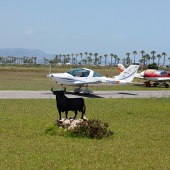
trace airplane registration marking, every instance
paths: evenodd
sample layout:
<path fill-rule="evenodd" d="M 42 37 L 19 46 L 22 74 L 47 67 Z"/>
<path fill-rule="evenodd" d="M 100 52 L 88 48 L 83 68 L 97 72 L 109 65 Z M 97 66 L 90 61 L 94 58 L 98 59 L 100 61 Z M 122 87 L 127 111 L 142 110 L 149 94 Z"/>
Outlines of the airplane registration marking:
<path fill-rule="evenodd" d="M 124 78 L 120 79 L 121 80 L 125 79 L 131 76 L 137 72 L 135 70 L 133 73 L 125 77 L 124 75 Z"/>

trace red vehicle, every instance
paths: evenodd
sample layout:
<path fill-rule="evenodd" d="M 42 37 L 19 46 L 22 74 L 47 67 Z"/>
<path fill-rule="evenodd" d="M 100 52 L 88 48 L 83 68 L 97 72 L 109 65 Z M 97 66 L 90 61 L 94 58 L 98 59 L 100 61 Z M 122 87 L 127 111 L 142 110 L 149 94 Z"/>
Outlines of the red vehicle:
<path fill-rule="evenodd" d="M 159 70 L 149 69 L 147 70 L 142 72 L 135 77 L 140 78 L 142 78 L 148 80 L 146 83 L 146 86 L 149 87 L 151 86 L 150 81 L 152 81 L 155 83 L 152 85 L 156 87 L 161 81 L 163 84 L 163 86 L 164 84 L 167 89 L 169 86 L 169 84 L 165 83 L 169 81 L 170 81 L 170 73 L 168 71 L 164 70 Z"/>

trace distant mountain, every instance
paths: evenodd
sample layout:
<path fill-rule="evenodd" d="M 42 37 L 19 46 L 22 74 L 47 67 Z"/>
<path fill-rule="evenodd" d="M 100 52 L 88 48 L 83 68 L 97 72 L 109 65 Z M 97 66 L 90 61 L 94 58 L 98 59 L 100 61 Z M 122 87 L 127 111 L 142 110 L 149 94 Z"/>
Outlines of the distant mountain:
<path fill-rule="evenodd" d="M 53 59 L 55 56 L 55 54 L 48 54 L 40 50 L 36 49 L 32 49 L 16 48 L 8 48 L 4 49 L 0 49 L 0 56 L 4 57 L 8 56 L 21 57 L 27 56 L 25 57 L 37 57 L 37 61 L 38 63 L 42 63 L 43 61 L 43 59 L 44 57 L 49 59 Z"/>

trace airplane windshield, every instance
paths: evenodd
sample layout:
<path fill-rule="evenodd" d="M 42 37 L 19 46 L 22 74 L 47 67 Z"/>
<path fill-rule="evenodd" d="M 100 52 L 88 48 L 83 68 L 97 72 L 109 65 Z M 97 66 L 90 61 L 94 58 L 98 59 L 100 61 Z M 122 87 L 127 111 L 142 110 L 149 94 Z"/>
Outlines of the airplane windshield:
<path fill-rule="evenodd" d="M 94 72 L 93 77 L 102 77 L 104 76 L 96 72 Z"/>
<path fill-rule="evenodd" d="M 165 76 L 167 72 L 167 71 L 164 70 L 160 72 L 161 76 Z"/>
<path fill-rule="evenodd" d="M 158 70 L 157 69 L 156 74 L 158 74 L 163 77 L 166 76 L 167 72 L 166 70 Z"/>
<path fill-rule="evenodd" d="M 81 68 L 77 68 L 67 71 L 67 73 L 73 76 L 78 77 L 88 77 L 88 76 L 90 72 L 90 70 L 88 70 Z"/>

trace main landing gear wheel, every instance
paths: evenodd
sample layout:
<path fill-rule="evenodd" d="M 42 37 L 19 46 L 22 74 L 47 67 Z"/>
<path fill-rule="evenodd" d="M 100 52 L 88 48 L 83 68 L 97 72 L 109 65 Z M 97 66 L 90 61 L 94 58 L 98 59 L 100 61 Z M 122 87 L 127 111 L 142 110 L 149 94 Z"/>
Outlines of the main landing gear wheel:
<path fill-rule="evenodd" d="M 87 89 L 83 90 L 83 94 L 88 95 L 94 92 L 86 88 Z"/>
<path fill-rule="evenodd" d="M 86 89 L 84 91 L 83 89 L 83 94 L 88 95 L 94 92 L 88 89 L 88 85 L 86 85 Z"/>
<path fill-rule="evenodd" d="M 76 88 L 73 90 L 75 94 L 78 94 L 83 91 L 81 88 Z"/>
<path fill-rule="evenodd" d="M 169 88 L 169 84 L 165 84 L 165 87 L 168 88 Z"/>
<path fill-rule="evenodd" d="M 76 88 L 73 90 L 75 94 L 80 94 L 78 93 L 83 92 L 83 94 L 88 95 L 94 92 L 90 90 L 86 87 L 86 88 L 87 89 L 83 90 L 80 88 Z"/>
<path fill-rule="evenodd" d="M 158 83 L 154 83 L 153 86 L 156 87 L 160 84 Z"/>

